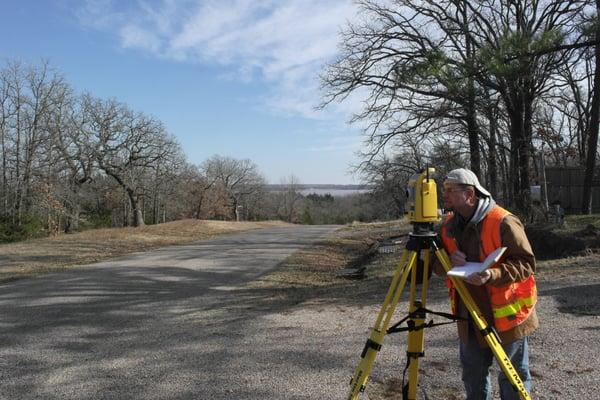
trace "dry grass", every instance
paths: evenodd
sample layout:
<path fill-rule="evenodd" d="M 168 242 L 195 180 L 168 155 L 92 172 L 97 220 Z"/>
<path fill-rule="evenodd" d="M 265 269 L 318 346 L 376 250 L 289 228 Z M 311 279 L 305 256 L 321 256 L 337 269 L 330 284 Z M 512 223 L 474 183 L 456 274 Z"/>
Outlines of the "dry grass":
<path fill-rule="evenodd" d="M 286 224 L 279 221 L 251 222 L 237 222 L 190 220 L 183 220 L 137 228 L 114 228 L 93 230 L 72 234 L 0 245 L 0 281 L 12 280 L 25 276 L 60 270 L 76 265 L 85 264 L 131 253 L 170 245 L 179 244 L 210 238 L 223 233 L 237 232 L 271 226 L 282 226 Z"/>
<path fill-rule="evenodd" d="M 585 280 L 587 277 L 600 275 L 600 254 L 597 249 L 589 249 L 584 255 L 548 260 L 540 261 L 536 263 L 537 269 L 536 274 L 539 281 L 555 281 L 564 279 L 573 280 Z"/>

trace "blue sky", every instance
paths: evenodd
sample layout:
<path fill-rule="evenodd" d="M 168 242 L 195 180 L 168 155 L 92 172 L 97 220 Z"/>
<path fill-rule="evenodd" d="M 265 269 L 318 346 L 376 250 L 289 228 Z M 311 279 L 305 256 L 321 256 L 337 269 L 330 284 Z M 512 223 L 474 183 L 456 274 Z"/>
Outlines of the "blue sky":
<path fill-rule="evenodd" d="M 115 0 L 8 0 L 2 2 L 0 25 L 0 56 L 3 60 L 18 60 L 35 65 L 46 59 L 80 93 L 85 91 L 102 98 L 114 98 L 129 105 L 133 109 L 158 118 L 180 142 L 190 162 L 197 164 L 214 154 L 253 160 L 271 184 L 293 173 L 303 183 L 357 183 L 357 179 L 349 173 L 350 165 L 357 162 L 355 154 L 361 145 L 360 129 L 346 123 L 360 103 L 356 98 L 318 112 L 314 108 L 321 101 L 318 78 L 324 64 L 336 58 L 339 29 L 356 17 L 356 8 L 351 0 L 140 0 L 121 1 Z"/>

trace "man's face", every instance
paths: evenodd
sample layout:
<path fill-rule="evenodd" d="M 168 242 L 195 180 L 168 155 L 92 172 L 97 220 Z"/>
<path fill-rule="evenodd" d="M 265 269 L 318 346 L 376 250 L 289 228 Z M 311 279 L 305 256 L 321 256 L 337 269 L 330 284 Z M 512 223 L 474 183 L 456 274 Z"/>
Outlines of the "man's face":
<path fill-rule="evenodd" d="M 449 209 L 456 210 L 461 208 L 467 203 L 469 191 L 469 187 L 462 186 L 455 183 L 444 182 L 443 187 L 443 196 L 444 208 Z"/>

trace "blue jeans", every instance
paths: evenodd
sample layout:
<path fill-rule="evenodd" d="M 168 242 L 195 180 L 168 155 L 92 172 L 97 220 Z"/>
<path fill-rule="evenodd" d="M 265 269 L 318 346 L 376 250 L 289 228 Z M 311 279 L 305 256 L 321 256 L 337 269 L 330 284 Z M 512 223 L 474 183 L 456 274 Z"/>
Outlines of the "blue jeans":
<path fill-rule="evenodd" d="M 462 376 L 467 396 L 467 400 L 492 400 L 491 382 L 489 370 L 494 358 L 492 351 L 488 348 L 481 348 L 479 344 L 473 335 L 469 335 L 469 343 L 460 342 L 460 358 L 463 370 Z M 514 342 L 502 346 L 514 367 L 519 374 L 528 392 L 531 392 L 531 376 L 529 371 L 528 338 L 524 337 Z M 514 390 L 504 373 L 501 371 L 498 378 L 501 400 L 520 400 L 518 391 Z"/>

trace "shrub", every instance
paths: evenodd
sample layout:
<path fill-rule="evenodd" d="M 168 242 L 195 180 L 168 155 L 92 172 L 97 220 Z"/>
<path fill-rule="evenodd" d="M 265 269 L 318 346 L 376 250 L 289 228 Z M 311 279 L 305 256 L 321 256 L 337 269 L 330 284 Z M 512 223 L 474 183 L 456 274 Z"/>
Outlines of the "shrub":
<path fill-rule="evenodd" d="M 0 243 L 13 242 L 39 237 L 47 236 L 47 233 L 44 224 L 40 218 L 30 216 L 25 218 L 23 222 L 20 226 L 6 220 L 0 220 Z"/>

